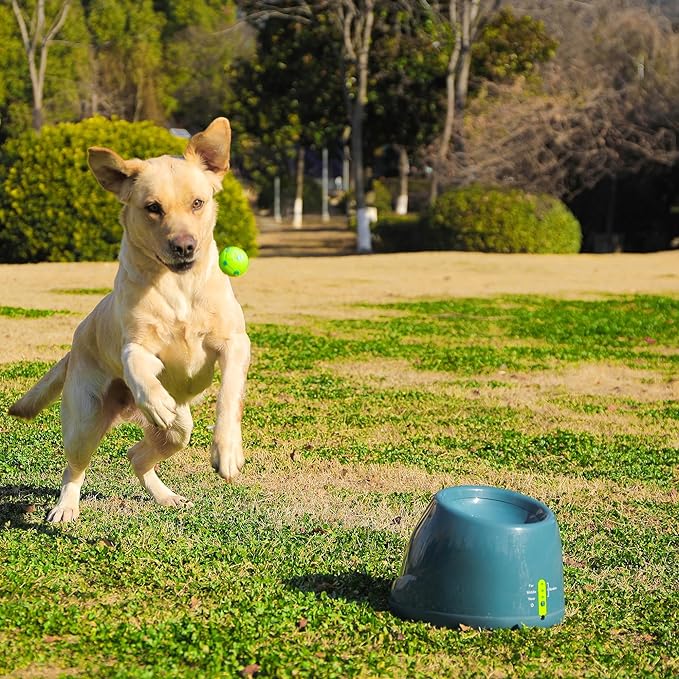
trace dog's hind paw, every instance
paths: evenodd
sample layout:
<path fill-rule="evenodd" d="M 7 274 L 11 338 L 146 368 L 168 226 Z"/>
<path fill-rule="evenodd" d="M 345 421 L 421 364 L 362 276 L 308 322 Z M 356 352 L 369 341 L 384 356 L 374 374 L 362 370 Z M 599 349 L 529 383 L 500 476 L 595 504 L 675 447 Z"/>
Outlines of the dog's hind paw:
<path fill-rule="evenodd" d="M 67 505 L 57 504 L 48 514 L 46 520 L 51 523 L 65 523 L 73 521 L 77 519 L 79 515 L 79 507 L 75 506 L 75 507 Z"/>
<path fill-rule="evenodd" d="M 188 508 L 193 506 L 194 503 L 188 499 L 182 496 L 175 494 L 173 494 L 166 497 L 159 501 L 159 504 L 170 507 L 184 507 Z"/>

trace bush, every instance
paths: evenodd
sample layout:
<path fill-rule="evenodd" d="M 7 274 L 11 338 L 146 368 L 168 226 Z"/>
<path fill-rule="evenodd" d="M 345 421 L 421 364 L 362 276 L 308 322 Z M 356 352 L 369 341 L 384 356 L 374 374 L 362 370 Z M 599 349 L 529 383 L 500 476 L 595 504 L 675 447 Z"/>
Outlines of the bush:
<path fill-rule="evenodd" d="M 450 249 L 485 252 L 516 253 L 579 253 L 581 242 L 581 229 L 578 221 L 562 202 L 548 195 L 536 195 L 517 190 L 472 186 L 449 191 L 440 196 L 434 205 L 428 219 L 428 239 L 431 247 L 438 249 Z"/>
<path fill-rule="evenodd" d="M 45 126 L 39 134 L 30 131 L 8 141 L 0 151 L 0 262 L 68 261 L 98 261 L 114 259 L 117 255 L 122 231 L 118 218 L 121 206 L 117 199 L 98 185 L 87 164 L 87 148 L 91 146 L 111 147 L 124 157 L 150 157 L 165 154 L 182 154 L 187 142 L 173 136 L 168 131 L 149 122 L 133 123 L 96 117 L 82 122 Z M 256 250 L 256 230 L 253 216 L 241 187 L 234 177 L 226 175 L 224 189 L 218 196 L 220 207 L 215 237 L 219 245 L 232 244 L 240 246 L 253 255 Z"/>
<path fill-rule="evenodd" d="M 400 215 L 392 214 L 380 218 L 378 212 L 378 220 L 372 227 L 374 239 L 373 243 L 375 250 L 383 252 L 409 252 L 422 250 L 433 249 L 430 243 L 427 221 L 417 214 Z"/>
<path fill-rule="evenodd" d="M 373 199 L 369 202 L 378 209 L 378 215 L 386 215 L 393 212 L 393 199 L 389 188 L 386 183 L 376 178 L 372 183 L 371 198 Z"/>

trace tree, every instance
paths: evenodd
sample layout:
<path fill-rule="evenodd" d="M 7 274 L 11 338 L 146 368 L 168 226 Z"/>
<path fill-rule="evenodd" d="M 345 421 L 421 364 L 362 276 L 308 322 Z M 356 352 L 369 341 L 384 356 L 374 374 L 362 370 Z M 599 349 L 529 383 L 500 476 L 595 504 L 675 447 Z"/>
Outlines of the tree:
<path fill-rule="evenodd" d="M 30 104 L 30 87 L 25 54 L 13 11 L 9 5 L 0 4 L 0 43 L 3 47 L 0 51 L 0 72 L 3 76 L 0 80 L 0 143 L 8 136 L 17 133 L 23 128 L 30 127 L 31 123 Z"/>
<path fill-rule="evenodd" d="M 363 127 L 368 94 L 369 59 L 375 16 L 376 0 L 320 0 L 288 2 L 284 0 L 251 0 L 243 5 L 251 20 L 255 20 L 275 16 L 290 18 L 310 24 L 318 13 L 324 13 L 336 28 L 341 39 L 340 56 L 348 118 L 351 126 L 351 141 L 352 167 L 357 216 L 357 251 L 363 253 L 372 252 L 372 241 L 365 194 L 365 176 L 363 164 Z"/>
<path fill-rule="evenodd" d="M 416 8 L 406 12 L 401 6 L 381 5 L 381 12 L 387 12 L 387 16 L 377 23 L 372 51 L 369 102 L 367 111 L 366 136 L 373 148 L 392 146 L 398 155 L 399 189 L 396 204 L 396 213 L 405 215 L 408 210 L 408 181 L 412 157 L 421 149 L 429 145 L 439 132 L 447 61 L 447 45 L 452 37 L 446 25 L 432 20 L 431 15 Z"/>
<path fill-rule="evenodd" d="M 89 115 L 113 115 L 132 121 L 148 119 L 163 123 L 173 103 L 166 96 L 167 80 L 163 73 L 161 33 L 166 20 L 163 15 L 154 11 L 152 0 L 90 0 L 85 3 L 87 22 L 91 37 L 92 65 L 93 76 L 90 91 Z"/>
<path fill-rule="evenodd" d="M 32 124 L 34 129 L 39 131 L 43 124 L 43 112 L 45 81 L 49 50 L 65 23 L 71 4 L 71 0 L 61 0 L 51 18 L 46 17 L 45 0 L 37 0 L 31 14 L 31 18 L 27 21 L 25 14 L 26 10 L 22 8 L 17 0 L 11 0 L 12 8 L 20 33 L 27 59 L 32 91 Z"/>
<path fill-rule="evenodd" d="M 472 46 L 472 57 L 470 87 L 469 91 L 470 95 L 476 94 L 484 82 L 510 83 L 520 77 L 540 80 L 539 67 L 554 58 L 559 43 L 547 30 L 544 22 L 536 19 L 527 14 L 517 16 L 510 8 L 504 8 L 486 22 Z"/>
<path fill-rule="evenodd" d="M 445 115 L 441 135 L 435 144 L 430 198 L 432 203 L 438 192 L 439 176 L 449 156 L 454 133 L 456 133 L 455 146 L 457 151 L 461 151 L 464 145 L 463 138 L 463 118 L 469 86 L 469 79 L 472 55 L 472 45 L 485 21 L 501 5 L 501 0 L 447 0 L 447 2 L 429 2 L 433 13 L 440 21 L 447 22 L 455 37 L 449 53 L 446 81 L 446 102 Z"/>
<path fill-rule="evenodd" d="M 328 10 L 342 30 L 342 53 L 345 76 L 346 97 L 351 125 L 351 150 L 357 218 L 357 252 L 362 253 L 372 252 L 372 240 L 365 193 L 365 176 L 363 158 L 363 129 L 366 105 L 368 100 L 368 73 L 370 52 L 375 15 L 375 0 L 336 0 L 329 4 Z"/>
<path fill-rule="evenodd" d="M 517 185 L 535 191 L 544 191 L 568 200 L 594 186 L 605 177 L 623 176 L 660 166 L 669 167 L 678 161 L 677 139 L 679 135 L 679 84 L 674 76 L 679 70 L 679 39 L 665 20 L 642 10 L 632 9 L 626 11 L 604 12 L 590 27 L 590 32 L 579 32 L 577 61 L 571 53 L 546 72 L 542 89 L 538 92 L 521 82 L 511 86 L 503 85 L 492 87 L 470 116 L 467 177 Z"/>
<path fill-rule="evenodd" d="M 293 226 L 301 227 L 304 180 L 304 165 L 305 151 L 309 148 L 320 149 L 337 139 L 343 125 L 343 91 L 340 73 L 336 67 L 338 60 L 338 37 L 325 15 L 316 14 L 312 23 L 304 24 L 273 16 L 257 19 L 257 45 L 254 57 L 235 60 L 232 71 L 234 96 L 229 108 L 234 112 L 235 125 L 251 155 L 256 152 L 260 159 L 263 152 L 271 163 L 268 180 L 288 166 L 291 159 L 295 157 L 295 204 Z M 279 150 L 278 157 L 273 157 L 272 146 Z"/>
<path fill-rule="evenodd" d="M 227 107 L 232 98 L 232 87 L 229 77 L 229 67 L 232 61 L 239 56 L 249 59 L 255 59 L 253 31 L 247 24 L 238 21 L 235 3 L 231 0 L 154 0 L 154 9 L 165 18 L 161 35 L 163 67 L 163 101 L 169 116 L 180 126 L 192 130 L 203 129 L 206 123 L 216 117 L 231 112 Z"/>

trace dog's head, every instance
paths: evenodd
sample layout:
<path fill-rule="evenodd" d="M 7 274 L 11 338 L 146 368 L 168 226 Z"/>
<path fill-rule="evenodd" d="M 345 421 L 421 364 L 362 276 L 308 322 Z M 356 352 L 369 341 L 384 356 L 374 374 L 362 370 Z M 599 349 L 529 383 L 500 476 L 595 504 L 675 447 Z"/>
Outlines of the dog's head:
<path fill-rule="evenodd" d="M 88 155 L 89 165 L 101 186 L 116 195 L 123 204 L 122 221 L 130 245 L 137 252 L 159 263 L 175 273 L 188 272 L 204 255 L 209 256 L 216 216 L 217 206 L 213 195 L 221 189 L 224 175 L 228 171 L 231 133 L 227 118 L 217 118 L 204 131 L 192 136 L 183 157 L 163 156 L 146 160 L 133 159 L 125 160 L 112 150 L 98 147 L 89 148 Z"/>

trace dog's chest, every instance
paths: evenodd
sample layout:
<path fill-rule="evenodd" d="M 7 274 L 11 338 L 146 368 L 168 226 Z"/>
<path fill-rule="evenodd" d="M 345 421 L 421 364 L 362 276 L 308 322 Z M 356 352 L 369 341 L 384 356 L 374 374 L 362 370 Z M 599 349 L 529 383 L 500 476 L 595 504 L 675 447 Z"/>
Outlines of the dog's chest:
<path fill-rule="evenodd" d="M 171 317 L 156 326 L 156 331 L 160 346 L 157 354 L 165 367 L 161 379 L 170 391 L 189 396 L 198 394 L 210 385 L 217 356 L 216 350 L 209 346 L 207 340 L 211 326 L 207 315 L 199 310 L 188 308 L 176 307 Z"/>

